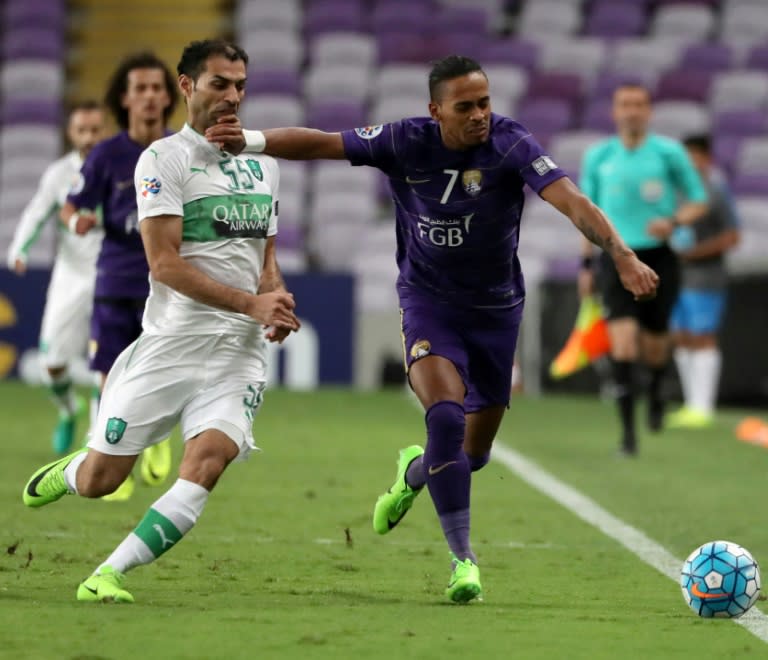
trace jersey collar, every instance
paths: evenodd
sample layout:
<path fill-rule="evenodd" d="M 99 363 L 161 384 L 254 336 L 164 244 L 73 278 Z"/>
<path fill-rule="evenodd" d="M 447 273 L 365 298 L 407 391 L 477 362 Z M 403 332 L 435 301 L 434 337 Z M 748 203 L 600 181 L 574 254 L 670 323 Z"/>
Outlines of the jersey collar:
<path fill-rule="evenodd" d="M 224 153 L 206 139 L 203 135 L 199 133 L 186 122 L 180 132 L 181 135 L 195 144 L 205 148 L 218 155 L 223 155 Z"/>

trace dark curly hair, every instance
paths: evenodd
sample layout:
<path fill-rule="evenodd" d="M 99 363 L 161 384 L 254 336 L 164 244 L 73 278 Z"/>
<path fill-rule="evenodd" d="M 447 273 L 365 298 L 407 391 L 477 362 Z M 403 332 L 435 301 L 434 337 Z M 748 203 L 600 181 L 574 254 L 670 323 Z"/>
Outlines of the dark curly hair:
<path fill-rule="evenodd" d="M 164 121 L 167 122 L 172 114 L 178 101 L 179 95 L 176 82 L 167 66 L 154 53 L 147 51 L 127 56 L 116 69 L 110 80 L 105 97 L 105 105 L 110 110 L 119 126 L 125 130 L 129 125 L 128 110 L 122 106 L 122 99 L 128 88 L 128 76 L 131 71 L 138 69 L 157 69 L 163 72 L 166 87 L 170 100 L 170 104 L 164 111 Z"/>
<path fill-rule="evenodd" d="M 443 82 L 474 72 L 481 72 L 485 77 L 485 73 L 479 63 L 473 59 L 459 55 L 451 55 L 440 60 L 431 62 L 432 67 L 428 79 L 430 98 L 433 102 L 439 100 L 440 94 L 440 88 Z"/>
<path fill-rule="evenodd" d="M 177 67 L 177 74 L 187 76 L 195 82 L 205 69 L 205 61 L 212 56 L 222 56 L 233 62 L 240 60 L 247 66 L 249 57 L 246 52 L 235 44 L 219 39 L 209 39 L 190 42 L 185 48 Z"/>

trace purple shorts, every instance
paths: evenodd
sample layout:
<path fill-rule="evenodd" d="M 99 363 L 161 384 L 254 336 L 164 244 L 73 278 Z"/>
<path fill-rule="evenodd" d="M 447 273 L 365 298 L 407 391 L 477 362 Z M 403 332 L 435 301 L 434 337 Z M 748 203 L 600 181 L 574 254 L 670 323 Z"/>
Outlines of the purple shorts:
<path fill-rule="evenodd" d="M 91 321 L 91 335 L 89 352 L 90 356 L 90 369 L 102 373 L 108 373 L 117 358 L 123 350 L 138 338 L 142 331 L 142 319 L 145 303 L 145 299 L 106 299 L 97 297 L 95 301 Z"/>
<path fill-rule="evenodd" d="M 406 367 L 409 371 L 413 362 L 428 355 L 437 355 L 452 361 L 463 380 L 467 391 L 464 403 L 466 412 L 476 412 L 488 407 L 509 404 L 513 362 L 523 310 L 523 302 L 511 308 L 460 308 L 400 289 L 401 323 Z"/>

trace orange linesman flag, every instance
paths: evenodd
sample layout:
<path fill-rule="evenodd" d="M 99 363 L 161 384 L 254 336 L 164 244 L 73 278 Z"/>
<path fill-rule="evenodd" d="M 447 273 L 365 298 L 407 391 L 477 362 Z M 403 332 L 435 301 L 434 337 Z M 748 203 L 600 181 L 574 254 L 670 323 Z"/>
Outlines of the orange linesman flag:
<path fill-rule="evenodd" d="M 606 322 L 603 317 L 600 305 L 593 296 L 586 296 L 581 303 L 574 328 L 564 347 L 550 366 L 550 376 L 554 379 L 562 379 L 585 367 L 609 351 L 610 345 Z"/>

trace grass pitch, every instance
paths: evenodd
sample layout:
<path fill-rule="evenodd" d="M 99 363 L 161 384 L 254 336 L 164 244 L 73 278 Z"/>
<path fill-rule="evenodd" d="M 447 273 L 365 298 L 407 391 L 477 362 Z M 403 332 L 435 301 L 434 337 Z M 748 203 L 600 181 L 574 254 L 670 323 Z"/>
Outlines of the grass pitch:
<path fill-rule="evenodd" d="M 481 564 L 485 601 L 467 606 L 451 605 L 442 594 L 449 575 L 448 553 L 426 492 L 394 533 L 380 538 L 371 529 L 370 516 L 375 498 L 393 480 L 397 448 L 423 439 L 423 417 L 403 392 L 363 393 L 332 389 L 309 393 L 269 391 L 255 424 L 256 443 L 265 451 L 227 470 L 198 524 L 184 541 L 154 564 L 131 571 L 127 586 L 138 602 L 129 606 L 94 606 L 75 602 L 75 587 L 133 527 L 162 490 L 140 487 L 130 502 L 119 504 L 68 497 L 40 510 L 24 509 L 19 495 L 29 473 L 51 458 L 48 440 L 56 417 L 42 390 L 0 382 L 0 416 L 4 433 L 0 476 L 0 658 L 132 659 L 279 658 L 497 658 L 544 659 L 689 658 L 701 655 L 722 658 L 768 658 L 768 646 L 733 622 L 698 619 L 684 604 L 677 585 L 492 461 L 473 481 L 473 541 Z M 593 399 L 515 399 L 498 437 L 682 558 L 703 542 L 721 537 L 741 543 L 768 566 L 768 530 L 761 517 L 768 453 L 732 439 L 738 412 L 725 412 L 715 429 L 695 433 L 669 432 L 641 437 L 641 455 L 635 462 L 615 459 L 617 430 L 613 407 Z M 182 447 L 176 438 L 173 450 L 178 460 Z"/>

